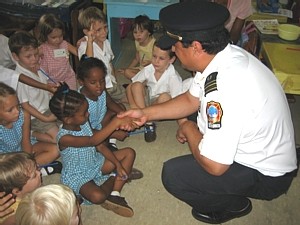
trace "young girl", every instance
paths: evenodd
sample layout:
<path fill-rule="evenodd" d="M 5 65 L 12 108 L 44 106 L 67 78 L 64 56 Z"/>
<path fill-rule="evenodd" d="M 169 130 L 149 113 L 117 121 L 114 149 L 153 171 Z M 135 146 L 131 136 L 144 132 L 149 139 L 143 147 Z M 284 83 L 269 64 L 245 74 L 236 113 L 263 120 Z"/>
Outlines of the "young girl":
<path fill-rule="evenodd" d="M 63 84 L 53 96 L 50 102 L 50 109 L 63 124 L 57 136 L 58 145 L 60 149 L 63 166 L 61 179 L 62 183 L 72 188 L 77 195 L 81 195 L 87 203 L 101 204 L 105 208 L 113 211 L 121 216 L 130 217 L 134 214 L 132 208 L 130 208 L 124 198 L 120 197 L 120 193 L 131 171 L 135 158 L 135 151 L 130 148 L 124 148 L 112 153 L 104 144 L 100 144 L 115 130 L 121 126 L 127 124 L 135 125 L 129 117 L 122 120 L 115 117 L 109 124 L 93 134 L 92 130 L 89 123 L 88 103 L 84 95 L 69 89 L 67 85 Z"/>
<path fill-rule="evenodd" d="M 27 111 L 23 111 L 20 107 L 16 93 L 14 89 L 4 83 L 0 82 L 0 132 L 1 136 L 0 143 L 0 153 L 16 152 L 23 151 L 30 153 L 34 153 L 36 161 L 40 165 L 45 165 L 50 163 L 54 166 L 45 166 L 46 172 L 51 173 L 57 172 L 61 169 L 61 165 L 58 161 L 52 162 L 59 157 L 59 152 L 57 146 L 53 143 L 39 142 L 32 138 L 30 134 L 30 115 Z"/>
<path fill-rule="evenodd" d="M 19 205 L 15 215 L 17 224 L 20 225 L 59 225 L 81 225 L 81 209 L 79 204 L 73 191 L 69 187 L 59 184 L 51 184 L 39 188 L 28 194 L 22 199 Z"/>
<path fill-rule="evenodd" d="M 125 110 L 125 107 L 121 104 L 115 102 L 105 90 L 105 77 L 107 73 L 106 67 L 104 63 L 100 60 L 96 58 L 92 57 L 82 57 L 77 70 L 77 75 L 80 86 L 80 91 L 86 98 L 89 104 L 89 119 L 92 129 L 99 130 L 104 126 L 108 124 L 112 117 L 118 113 Z M 110 138 L 116 138 L 122 141 L 129 135 L 126 131 L 118 130 L 113 132 Z"/>
<path fill-rule="evenodd" d="M 134 76 L 145 66 L 151 63 L 152 53 L 153 47 L 155 40 L 153 36 L 153 31 L 154 27 L 152 22 L 147 15 L 139 15 L 134 19 L 133 26 L 133 34 L 135 41 L 136 52 L 135 57 L 129 65 L 128 68 L 119 70 L 119 72 L 125 74 L 123 75 L 129 79 L 130 79 Z"/>
<path fill-rule="evenodd" d="M 36 162 L 33 155 L 25 152 L 19 152 L 15 153 L 8 153 L 0 154 L 0 192 L 4 192 L 7 194 L 13 194 L 15 201 L 10 207 L 13 211 L 12 213 L 0 219 L 0 225 L 15 225 L 15 212 L 21 200 L 26 194 L 31 192 L 37 188 L 41 185 L 41 173 L 37 163 Z"/>
<path fill-rule="evenodd" d="M 64 31 L 64 25 L 62 21 L 58 19 L 55 15 L 51 14 L 44 14 L 40 19 L 37 27 L 38 29 L 38 38 L 41 43 L 39 50 L 39 54 L 41 55 L 41 59 L 40 63 L 41 69 L 45 76 L 49 76 L 50 77 L 49 81 L 54 83 L 65 82 L 69 85 L 70 88 L 76 90 L 77 86 L 75 74 L 70 64 L 69 53 L 77 56 L 77 48 L 72 45 L 63 39 Z"/>
<path fill-rule="evenodd" d="M 159 46 L 159 41 L 154 44 L 152 57 L 151 64 L 145 67 L 137 74 L 131 79 L 133 83 L 129 84 L 126 90 L 127 97 L 131 108 L 144 108 L 149 105 L 161 103 L 169 100 L 182 93 L 182 80 L 180 76 L 172 64 L 176 58 L 174 52 L 171 51 L 171 49 L 167 50 L 162 50 Z M 145 140 L 148 142 L 154 141 L 156 137 L 155 130 L 155 126 L 153 122 L 145 124 Z"/>

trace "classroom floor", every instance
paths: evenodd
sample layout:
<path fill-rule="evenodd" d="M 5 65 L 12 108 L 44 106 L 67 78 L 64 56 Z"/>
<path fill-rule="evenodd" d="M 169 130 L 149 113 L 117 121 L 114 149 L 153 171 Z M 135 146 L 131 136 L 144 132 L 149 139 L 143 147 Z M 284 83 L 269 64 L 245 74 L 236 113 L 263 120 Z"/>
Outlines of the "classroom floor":
<path fill-rule="evenodd" d="M 191 209 L 189 206 L 170 195 L 164 188 L 161 181 L 161 171 L 163 162 L 169 159 L 180 155 L 189 154 L 189 150 L 187 145 L 178 143 L 175 137 L 177 126 L 176 121 L 164 121 L 157 123 L 157 138 L 155 142 L 148 143 L 144 141 L 143 134 L 139 134 L 129 137 L 123 142 L 117 142 L 118 148 L 129 146 L 136 150 L 137 155 L 134 167 L 143 171 L 144 175 L 142 179 L 133 181 L 124 186 L 122 194 L 133 209 L 135 214 L 132 218 L 124 218 L 104 209 L 100 205 L 82 206 L 82 213 L 83 225 L 172 225 L 194 225 L 205 224 L 194 219 L 191 214 Z M 252 199 L 253 209 L 251 213 L 244 217 L 232 220 L 226 223 L 226 225 L 300 225 L 300 179 L 298 175 L 294 180 L 287 194 L 280 197 L 272 201 L 264 201 Z M 126 67 L 133 56 L 134 51 L 133 40 L 125 38 L 122 42 L 123 53 L 115 66 L 117 68 Z M 296 143 L 300 143 L 300 96 L 295 96 L 296 102 L 290 104 L 295 129 Z M 55 183 L 59 183 L 60 175 L 53 175 L 48 177 L 44 177 L 44 184 Z M 190 74 L 180 68 L 180 64 L 177 61 L 176 66 L 185 79 Z M 127 83 L 126 79 L 119 77 L 120 82 Z"/>

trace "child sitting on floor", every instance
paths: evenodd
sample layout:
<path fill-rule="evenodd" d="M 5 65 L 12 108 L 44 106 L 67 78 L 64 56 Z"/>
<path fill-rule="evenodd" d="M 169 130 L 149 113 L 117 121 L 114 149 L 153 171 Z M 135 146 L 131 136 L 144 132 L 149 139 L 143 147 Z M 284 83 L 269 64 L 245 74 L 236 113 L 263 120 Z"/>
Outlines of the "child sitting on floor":
<path fill-rule="evenodd" d="M 16 212 L 16 221 L 18 225 L 81 225 L 81 209 L 79 204 L 73 191 L 69 187 L 59 184 L 52 184 L 37 188 L 31 193 L 27 194 L 21 201 Z"/>
<path fill-rule="evenodd" d="M 136 53 L 135 56 L 127 68 L 118 70 L 118 72 L 123 73 L 126 78 L 130 79 L 136 75 L 143 68 L 151 63 L 152 53 L 153 47 L 155 40 L 153 36 L 153 32 L 154 27 L 152 22 L 147 15 L 140 15 L 135 18 L 132 26 L 133 30 L 133 35 L 135 42 Z"/>
<path fill-rule="evenodd" d="M 0 219 L 0 225 L 15 225 L 15 211 L 18 207 L 21 200 L 26 194 L 31 192 L 37 188 L 41 185 L 41 174 L 38 165 L 35 160 L 33 155 L 23 152 L 19 152 L 15 153 L 8 153 L 0 154 L 0 192 L 4 192 L 7 194 L 12 194 L 15 199 L 15 203 L 10 206 L 14 211 L 10 214 Z"/>
<path fill-rule="evenodd" d="M 89 57 L 94 57 L 99 59 L 103 61 L 107 69 L 107 74 L 105 78 L 106 88 L 113 100 L 119 103 L 127 103 L 125 88 L 119 84 L 115 76 L 114 65 L 113 67 L 112 60 L 114 59 L 114 55 L 109 41 L 107 38 L 108 32 L 108 28 L 106 19 L 106 15 L 99 9 L 92 6 L 87 8 L 81 12 L 78 19 L 81 26 L 85 35 L 85 40 L 81 41 L 78 49 L 78 53 L 79 59 L 85 54 Z"/>
<path fill-rule="evenodd" d="M 126 92 L 129 103 L 131 108 L 144 108 L 150 105 L 165 102 L 178 95 L 182 93 L 182 79 L 172 64 L 176 60 L 175 53 L 170 50 L 164 50 L 159 47 L 159 41 L 154 44 L 152 57 L 151 64 L 145 67 L 137 74 L 132 78 L 132 83 L 127 86 Z M 148 142 L 154 141 L 156 138 L 155 125 L 153 122 L 145 123 L 145 140 Z"/>
<path fill-rule="evenodd" d="M 71 53 L 77 57 L 77 48 L 69 43 L 63 39 L 65 30 L 63 22 L 57 17 L 53 14 L 44 14 L 39 20 L 37 28 L 38 28 L 38 38 L 40 42 L 39 51 L 40 57 L 41 55 L 40 65 L 43 70 L 51 79 L 47 81 L 57 83 L 62 82 L 66 82 L 72 90 L 77 90 L 77 85 L 75 73 L 70 63 L 69 53 Z"/>
<path fill-rule="evenodd" d="M 62 183 L 72 188 L 75 193 L 83 197 L 86 203 L 100 204 L 105 208 L 125 217 L 131 217 L 134 213 L 120 193 L 131 171 L 135 158 L 135 151 L 128 147 L 112 152 L 105 145 L 101 143 L 111 135 L 113 131 L 124 125 L 129 124 L 135 126 L 135 123 L 129 118 L 125 118 L 121 120 L 115 117 L 104 127 L 100 130 L 93 133 L 89 123 L 88 103 L 85 96 L 76 91 L 70 90 L 66 84 L 58 87 L 58 91 L 53 96 L 50 101 L 50 109 L 63 124 L 59 131 L 57 138 L 58 145 L 60 149 L 63 166 L 61 179 Z"/>
<path fill-rule="evenodd" d="M 50 96 L 48 92 L 40 89 L 34 88 L 23 83 L 19 83 L 17 88 L 17 92 L 20 103 L 24 110 L 28 111 L 31 115 L 31 129 L 33 132 L 33 136 L 37 138 L 37 140 L 47 142 L 56 143 L 56 135 L 58 131 L 57 119 L 49 110 L 49 102 Z M 24 74 L 42 83 L 47 83 L 47 78 L 39 69 L 39 63 L 38 42 L 36 38 L 28 32 L 24 31 L 19 31 L 10 36 L 9 41 L 9 46 L 13 56 L 16 61 L 16 71 Z"/>
<path fill-rule="evenodd" d="M 51 163 L 52 166 L 48 165 L 43 170 L 44 175 L 53 173 L 60 172 L 61 168 L 61 163 L 57 161 L 53 162 L 55 160 L 59 157 L 59 151 L 57 145 L 53 143 L 42 142 L 36 141 L 36 139 L 32 138 L 30 134 L 30 116 L 28 112 L 24 111 L 20 108 L 18 99 L 15 90 L 9 86 L 1 82 L 0 83 L 0 132 L 1 136 L 0 143 L 0 153 L 4 153 L 24 151 L 28 153 L 33 153 L 38 164 L 41 165 L 46 165 Z"/>

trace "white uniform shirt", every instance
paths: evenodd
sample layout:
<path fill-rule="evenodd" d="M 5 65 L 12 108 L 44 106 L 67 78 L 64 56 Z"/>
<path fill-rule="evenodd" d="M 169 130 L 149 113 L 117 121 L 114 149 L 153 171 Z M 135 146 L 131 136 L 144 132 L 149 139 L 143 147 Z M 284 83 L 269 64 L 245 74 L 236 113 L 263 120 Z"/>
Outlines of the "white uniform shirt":
<path fill-rule="evenodd" d="M 113 83 L 117 83 L 116 80 L 115 76 L 112 73 L 112 69 L 110 64 L 114 58 L 114 56 L 113 52 L 111 48 L 110 42 L 107 40 L 106 39 L 103 43 L 103 51 L 94 41 L 93 43 L 93 47 L 94 57 L 99 59 L 103 61 L 107 68 L 107 75 L 105 78 L 106 84 L 106 88 L 112 88 L 113 86 L 112 82 Z M 81 59 L 82 55 L 86 53 L 87 43 L 87 41 L 83 41 L 78 49 L 78 54 L 79 60 Z M 87 40 L 87 36 L 86 39 Z"/>
<path fill-rule="evenodd" d="M 0 65 L 6 67 L 6 68 L 15 69 L 15 61 L 12 56 L 11 52 L 9 48 L 8 43 L 9 38 L 1 34 L 0 35 Z"/>
<path fill-rule="evenodd" d="M 17 92 L 20 103 L 29 102 L 30 105 L 36 109 L 41 113 L 43 113 L 49 109 L 50 94 L 47 91 L 37 88 L 21 83 L 18 84 Z M 24 74 L 33 79 L 42 83 L 47 84 L 47 79 L 42 73 L 38 72 L 38 75 L 33 73 L 30 71 L 21 66 L 17 63 L 16 71 L 17 71 Z M 32 119 L 35 117 L 31 117 Z"/>
<path fill-rule="evenodd" d="M 198 127 L 203 134 L 203 138 L 199 145 L 200 154 L 214 161 L 224 164 L 231 165 L 233 161 L 257 170 L 266 175 L 273 176 L 279 176 L 296 169 L 296 160 L 294 134 L 292 122 L 288 104 L 284 93 L 278 81 L 272 72 L 254 57 L 250 54 L 238 47 L 229 44 L 222 52 L 218 53 L 208 66 L 203 73 L 197 73 L 190 89 L 190 93 L 194 96 L 199 98 L 200 104 L 200 108 L 198 114 Z M 218 73 L 216 77 L 216 83 L 212 82 L 213 76 L 208 76 L 214 72 Z M 207 77 L 212 78 L 209 83 Z"/>
<path fill-rule="evenodd" d="M 138 81 L 142 83 L 145 81 L 149 90 L 149 95 L 151 100 L 158 97 L 160 94 L 165 93 L 169 93 L 171 96 L 173 98 L 182 93 L 182 79 L 171 63 L 169 66 L 162 75 L 159 80 L 156 80 L 155 75 L 154 77 L 155 69 L 152 64 L 149 65 L 145 67 L 144 67 L 144 68 L 132 78 L 132 82 L 134 82 Z"/>
<path fill-rule="evenodd" d="M 6 84 L 15 89 L 17 89 L 18 82 L 20 74 L 20 73 L 17 72 L 13 70 L 6 68 L 1 65 L 0 66 L 0 81 Z"/>

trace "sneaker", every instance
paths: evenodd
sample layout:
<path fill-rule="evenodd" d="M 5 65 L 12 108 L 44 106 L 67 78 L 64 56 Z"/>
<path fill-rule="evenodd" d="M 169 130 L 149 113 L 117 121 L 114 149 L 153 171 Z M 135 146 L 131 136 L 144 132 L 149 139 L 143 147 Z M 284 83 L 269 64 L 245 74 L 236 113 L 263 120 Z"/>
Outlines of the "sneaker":
<path fill-rule="evenodd" d="M 41 165 L 40 167 L 42 176 L 46 176 L 58 173 L 61 173 L 62 169 L 62 163 L 59 161 L 52 161 L 54 162 L 45 165 Z"/>
<path fill-rule="evenodd" d="M 146 142 L 152 142 L 156 140 L 156 127 L 154 123 L 152 122 L 150 123 L 146 123 L 144 127 L 145 131 L 144 136 Z"/>
<path fill-rule="evenodd" d="M 105 202 L 101 204 L 102 207 L 108 210 L 110 210 L 119 215 L 125 217 L 131 217 L 135 214 L 130 206 L 129 207 L 124 197 L 116 196 L 109 195 Z"/>

